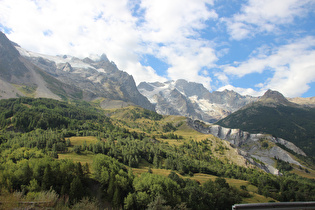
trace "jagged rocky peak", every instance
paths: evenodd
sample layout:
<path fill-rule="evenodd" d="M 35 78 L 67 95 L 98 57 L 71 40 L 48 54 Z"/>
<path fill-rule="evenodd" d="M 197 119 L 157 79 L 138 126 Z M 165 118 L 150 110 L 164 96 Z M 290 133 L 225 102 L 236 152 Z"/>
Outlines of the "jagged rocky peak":
<path fill-rule="evenodd" d="M 62 84 L 66 84 L 72 88 L 81 91 L 79 95 L 83 99 L 88 101 L 100 98 L 105 98 L 109 100 L 121 101 L 127 104 L 132 104 L 141 106 L 147 109 L 154 110 L 154 106 L 150 103 L 148 99 L 141 95 L 137 89 L 135 82 L 132 76 L 118 69 L 115 63 L 109 60 L 105 54 L 98 56 L 95 55 L 87 58 L 82 59 L 69 55 L 59 55 L 55 56 L 47 55 L 31 52 L 17 46 L 11 46 L 13 52 L 14 52 L 26 61 L 33 64 L 33 65 L 49 74 L 53 78 L 60 81 Z M 13 70 L 8 70 L 7 75 L 9 75 L 7 80 L 9 80 Z M 7 69 L 7 66 L 13 66 L 9 64 L 2 68 Z M 17 75 L 19 75 L 23 71 L 18 71 Z M 3 58 L 6 56 L 0 56 L 0 61 Z M 12 59 L 6 59 L 6 61 L 12 61 Z M 6 51 L 4 55 L 9 54 Z M 15 70 L 19 70 L 19 68 L 14 68 Z M 0 62 L 0 67 L 3 62 Z M 0 70 L 0 77 L 2 72 Z M 40 82 L 40 80 L 36 80 L 36 81 Z"/>
<path fill-rule="evenodd" d="M 109 62 L 109 60 L 107 56 L 105 56 L 107 55 L 103 53 L 100 57 L 100 60 L 103 61 Z"/>
<path fill-rule="evenodd" d="M 65 63 L 61 69 L 62 71 L 69 72 L 73 72 L 73 69 L 70 63 L 66 62 L 68 63 Z"/>
<path fill-rule="evenodd" d="M 289 102 L 280 92 L 271 90 L 269 88 L 269 90 L 265 92 L 265 93 L 259 100 L 259 102 L 261 102 L 265 104 L 276 104 L 287 105 L 291 105 L 294 103 Z"/>
<path fill-rule="evenodd" d="M 202 84 L 193 82 L 189 82 L 183 79 L 180 79 L 175 82 L 175 87 L 181 92 L 188 97 L 195 96 L 201 97 L 205 97 L 205 96 L 210 94 L 209 90 L 206 89 Z"/>
<path fill-rule="evenodd" d="M 154 90 L 153 86 L 145 82 L 141 82 L 138 86 L 138 89 L 143 89 L 149 91 L 153 91 Z"/>
<path fill-rule="evenodd" d="M 209 122 L 214 122 L 226 116 L 230 113 L 253 101 L 257 100 L 257 98 L 246 96 L 242 96 L 233 91 L 222 91 L 224 92 L 216 91 L 212 92 L 212 93 L 201 84 L 180 79 L 176 81 L 168 81 L 163 83 L 159 82 L 151 83 L 141 82 L 138 86 L 139 91 L 150 100 L 150 102 L 156 105 L 156 111 L 161 114 L 173 114 L 191 117 L 193 119 L 197 119 Z"/>
<path fill-rule="evenodd" d="M 95 61 L 88 57 L 87 57 L 82 60 L 82 61 L 86 63 L 91 64 L 95 62 Z"/>

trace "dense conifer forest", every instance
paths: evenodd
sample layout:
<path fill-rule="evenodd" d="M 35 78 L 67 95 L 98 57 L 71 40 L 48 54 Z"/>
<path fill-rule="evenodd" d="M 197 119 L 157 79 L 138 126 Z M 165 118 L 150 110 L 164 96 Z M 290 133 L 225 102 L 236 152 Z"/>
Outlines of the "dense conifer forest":
<path fill-rule="evenodd" d="M 257 193 L 275 201 L 310 201 L 315 200 L 315 179 L 304 178 L 290 172 L 290 167 L 285 163 L 278 161 L 278 165 L 283 175 L 279 176 L 271 175 L 253 167 L 243 167 L 218 158 L 213 154 L 212 141 L 208 139 L 198 140 L 192 136 L 188 139 L 174 133 L 184 122 L 174 123 L 162 121 L 164 117 L 153 112 L 138 107 L 132 108 L 125 112 L 120 110 L 112 111 L 102 110 L 88 103 L 79 101 L 64 102 L 48 99 L 20 98 L 16 99 L 0 100 L 0 208 L 13 208 L 31 203 L 35 205 L 65 209 L 87 208 L 144 209 L 231 209 L 232 204 L 241 203 L 254 195 L 245 186 L 237 187 L 231 185 L 227 182 L 228 178 L 247 181 L 251 185 L 257 189 Z M 66 154 L 71 154 L 76 157 L 92 156 L 92 163 L 59 158 Z M 202 183 L 192 178 L 198 173 L 216 176 L 214 180 L 207 180 Z M 92 137 L 97 140 L 73 145 L 72 137 Z M 141 168 L 145 163 L 149 169 L 141 174 L 134 173 L 134 169 Z M 166 170 L 170 172 L 163 176 L 152 172 L 157 169 Z M 137 120 L 148 122 L 146 128 L 137 125 Z M 121 119 L 114 119 L 111 115 L 123 112 Z M 228 149 L 222 146 L 217 148 L 218 152 L 225 153 Z M 177 144 L 172 144 L 158 139 L 170 139 Z"/>

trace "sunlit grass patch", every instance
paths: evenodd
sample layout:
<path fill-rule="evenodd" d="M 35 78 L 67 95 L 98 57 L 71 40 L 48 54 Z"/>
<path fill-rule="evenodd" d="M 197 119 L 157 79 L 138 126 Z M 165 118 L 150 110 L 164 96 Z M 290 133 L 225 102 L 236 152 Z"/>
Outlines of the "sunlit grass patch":
<path fill-rule="evenodd" d="M 71 143 L 71 145 L 76 146 L 76 145 L 79 146 L 84 144 L 85 141 L 87 145 L 87 146 L 91 144 L 94 144 L 98 142 L 98 139 L 94 136 L 79 136 L 77 137 L 71 137 L 69 138 Z"/>
<path fill-rule="evenodd" d="M 292 171 L 291 172 L 303 177 L 311 179 L 315 179 L 315 172 L 314 170 L 307 168 L 309 169 L 305 169 L 309 172 L 304 171 L 306 170 L 304 169 L 299 169 L 295 167 L 294 167 Z"/>
<path fill-rule="evenodd" d="M 81 162 L 79 163 L 84 164 L 88 163 L 90 166 L 93 162 L 94 154 L 91 152 L 84 151 L 86 152 L 82 152 L 79 154 L 73 152 L 71 153 L 58 154 L 58 159 L 69 159 L 74 161 L 75 162 Z"/>
<path fill-rule="evenodd" d="M 244 198 L 242 202 L 243 203 L 267 203 L 273 201 L 271 202 L 275 202 L 277 201 L 272 198 L 263 196 L 264 195 L 260 195 L 252 192 L 248 192 L 253 196 L 249 198 Z"/>

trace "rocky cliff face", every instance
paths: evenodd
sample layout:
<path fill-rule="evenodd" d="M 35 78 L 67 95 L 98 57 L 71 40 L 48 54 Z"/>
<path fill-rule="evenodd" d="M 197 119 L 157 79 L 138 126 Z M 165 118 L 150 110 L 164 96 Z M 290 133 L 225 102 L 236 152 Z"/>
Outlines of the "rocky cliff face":
<path fill-rule="evenodd" d="M 215 122 L 219 120 L 249 103 L 258 99 L 250 96 L 242 96 L 235 92 L 226 90 L 222 92 L 216 91 L 211 93 L 201 84 L 187 81 L 182 79 L 180 80 L 161 83 L 158 82 L 152 83 L 141 82 L 138 86 L 139 91 L 150 100 L 151 103 L 155 104 L 157 113 L 168 115 L 170 114 L 175 115 L 180 115 L 208 122 Z"/>
<path fill-rule="evenodd" d="M 115 64 L 109 61 L 105 55 L 102 55 L 98 60 L 93 60 L 89 58 L 81 59 L 71 56 L 63 55 L 65 56 L 51 56 L 43 55 L 27 51 L 19 47 L 17 47 L 20 53 L 29 61 L 56 78 L 63 83 L 67 84 L 82 90 L 82 99 L 89 101 L 99 98 L 104 98 L 106 102 L 100 104 L 103 108 L 107 108 L 108 103 L 112 107 L 114 104 L 118 108 L 126 106 L 131 104 L 140 106 L 147 109 L 154 110 L 154 106 L 142 95 L 139 92 L 134 81 L 133 77 L 125 72 L 119 70 Z M 114 100 L 116 103 L 109 103 L 109 100 Z"/>
<path fill-rule="evenodd" d="M 61 92 L 65 95 L 77 92 L 81 92 L 74 88 L 68 86 L 59 82 L 54 78 L 40 69 L 36 66 L 20 55 L 20 54 L 13 44 L 4 34 L 0 32 L 0 87 L 1 91 L 0 94 L 0 98 L 13 98 L 22 96 L 43 97 L 51 98 L 56 99 L 61 99 L 60 94 Z M 59 92 L 53 90 L 58 87 Z"/>
<path fill-rule="evenodd" d="M 275 158 L 279 159 L 292 164 L 301 165 L 299 162 L 294 159 L 290 153 L 277 146 L 278 143 L 293 151 L 298 154 L 306 156 L 306 154 L 299 148 L 292 143 L 280 138 L 276 138 L 270 135 L 264 134 L 253 134 L 243 131 L 239 129 L 235 129 L 225 128 L 218 125 L 207 125 L 199 121 L 189 120 L 189 125 L 196 130 L 202 133 L 211 134 L 221 139 L 228 141 L 233 145 L 239 149 L 239 153 L 252 163 L 258 166 L 269 173 L 278 174 L 278 171 L 275 167 Z"/>

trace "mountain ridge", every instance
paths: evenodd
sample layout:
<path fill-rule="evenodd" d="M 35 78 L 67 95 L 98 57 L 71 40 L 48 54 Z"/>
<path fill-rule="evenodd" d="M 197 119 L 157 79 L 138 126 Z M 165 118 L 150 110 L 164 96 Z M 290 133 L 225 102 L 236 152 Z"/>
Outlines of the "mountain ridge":
<path fill-rule="evenodd" d="M 23 96 L 44 97 L 56 99 L 60 99 L 63 97 L 70 96 L 69 93 L 74 95 L 80 91 L 75 88 L 71 87 L 66 84 L 61 83 L 53 77 L 43 71 L 35 65 L 30 62 L 21 55 L 15 47 L 19 45 L 14 44 L 0 31 L 0 85 L 2 90 L 0 94 L 1 98 L 13 98 Z"/>
<path fill-rule="evenodd" d="M 315 149 L 313 142 L 315 141 L 315 133 L 314 129 L 315 123 L 315 109 L 310 107 L 303 106 L 290 102 L 286 99 L 279 92 L 268 90 L 260 100 L 247 105 L 241 109 L 222 119 L 215 124 L 229 128 L 240 129 L 252 133 L 261 133 L 274 135 L 274 136 L 285 139 L 295 144 L 303 150 L 307 155 L 314 156 L 313 152 Z"/>
<path fill-rule="evenodd" d="M 132 76 L 118 69 L 115 63 L 111 62 L 107 59 L 106 55 L 102 55 L 99 60 L 95 61 L 89 58 L 80 59 L 75 57 L 66 55 L 60 56 L 47 56 L 27 51 L 21 48 L 17 49 L 30 61 L 58 79 L 63 82 L 84 90 L 85 94 L 82 99 L 89 101 L 101 98 L 109 100 L 122 101 L 118 106 L 123 106 L 128 103 L 141 106 L 150 110 L 154 109 L 150 102 L 138 92 L 135 82 Z M 106 108 L 106 104 L 102 104 L 103 108 Z"/>
<path fill-rule="evenodd" d="M 115 104 L 119 107 L 132 104 L 141 106 L 150 110 L 154 110 L 154 106 L 143 96 L 138 91 L 134 80 L 132 76 L 118 69 L 115 63 L 109 61 L 105 54 L 101 56 L 95 61 L 89 58 L 81 59 L 71 56 L 66 55 L 60 56 L 53 56 L 30 52 L 22 48 L 18 44 L 12 43 L 1 31 L 0 36 L 0 85 L 1 87 L 0 98 L 12 98 L 21 96 L 38 97 L 46 97 L 60 100 L 77 99 L 82 99 L 88 101 L 103 99 L 107 102 L 99 104 L 105 109 L 109 100 L 114 100 L 116 103 L 111 103 L 111 107 Z"/>
<path fill-rule="evenodd" d="M 159 114 L 167 114 L 180 115 L 208 122 L 215 122 L 220 119 L 239 109 L 240 108 L 249 103 L 258 99 L 250 96 L 243 96 L 233 91 L 226 90 L 221 92 L 215 91 L 211 93 L 201 84 L 193 82 L 189 82 L 182 79 L 175 81 L 170 81 L 162 83 L 158 82 L 151 83 L 141 82 L 138 86 L 139 91 L 150 100 L 151 103 L 155 104 L 156 110 Z"/>

